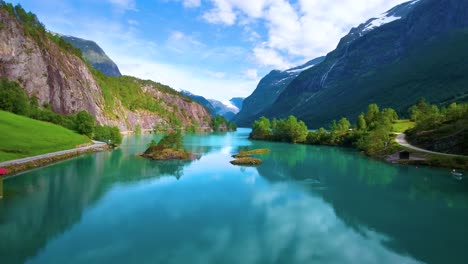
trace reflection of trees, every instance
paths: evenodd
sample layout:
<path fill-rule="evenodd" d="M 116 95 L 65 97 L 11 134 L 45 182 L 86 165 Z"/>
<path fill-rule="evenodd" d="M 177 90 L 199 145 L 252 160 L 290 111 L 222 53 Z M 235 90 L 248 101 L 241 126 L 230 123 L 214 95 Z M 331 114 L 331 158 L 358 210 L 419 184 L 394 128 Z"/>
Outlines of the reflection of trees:
<path fill-rule="evenodd" d="M 386 185 L 391 183 L 395 176 L 395 170 L 383 163 L 373 161 L 361 155 L 357 155 L 354 150 L 331 147 L 320 147 L 300 145 L 280 144 L 270 144 L 273 148 L 270 156 L 264 159 L 264 165 L 258 168 L 259 172 L 268 179 L 285 180 L 325 179 L 331 174 L 341 177 L 359 176 L 360 180 L 369 185 Z"/>
<path fill-rule="evenodd" d="M 430 174 L 426 175 L 423 177 L 411 177 L 411 189 L 409 195 L 410 199 L 414 200 L 419 199 L 423 199 L 429 201 L 444 201 L 448 207 L 455 208 L 468 208 L 468 199 L 467 195 L 468 183 L 465 181 L 460 181 L 450 178 L 448 171 L 447 174 L 447 178 L 435 177 Z"/>
<path fill-rule="evenodd" d="M 304 160 L 301 160 L 294 156 L 296 148 L 301 157 L 303 149 L 291 144 L 291 150 L 283 149 L 272 144 L 272 153 L 258 169 L 259 173 L 270 181 L 301 181 L 307 178 L 318 180 L 324 187 L 319 192 L 323 199 L 333 207 L 337 215 L 349 226 L 360 232 L 369 229 L 388 236 L 390 240 L 385 244 L 398 252 L 407 253 L 422 261 L 434 263 L 445 263 L 448 258 L 453 263 L 467 263 L 462 254 L 468 231 L 465 226 L 468 218 L 466 210 L 468 203 L 468 184 L 441 177 L 439 171 L 431 169 L 392 165 L 370 159 L 351 150 L 326 147 L 306 147 Z M 301 185 L 303 189 L 317 195 L 316 185 Z M 288 157 L 297 161 L 288 163 Z"/>
<path fill-rule="evenodd" d="M 35 255 L 38 250 L 45 245 L 46 241 L 58 234 L 63 232 L 79 219 L 83 210 L 93 201 L 98 198 L 100 186 L 100 175 L 93 175 L 92 162 L 87 156 L 71 162 L 65 162 L 53 167 L 47 167 L 7 181 L 6 186 L 13 196 L 8 195 L 0 204 L 0 238 L 0 254 L 4 263 L 23 263 L 29 257 Z"/>
<path fill-rule="evenodd" d="M 467 263 L 459 256 L 464 250 L 464 245 L 468 232 L 465 227 L 468 216 L 465 208 L 452 208 L 443 202 L 443 196 L 436 199 L 429 199 L 434 192 L 421 193 L 412 196 L 414 183 L 412 179 L 419 179 L 416 181 L 424 181 L 424 175 L 433 173 L 429 170 L 416 174 L 414 170 L 395 178 L 390 185 L 369 185 L 355 177 L 348 177 L 336 180 L 333 175 L 328 179 L 330 184 L 334 188 L 328 188 L 323 194 L 324 199 L 333 206 L 337 215 L 349 225 L 357 230 L 370 229 L 386 235 L 391 239 L 386 244 L 398 252 L 406 252 L 420 260 L 431 263 L 445 263 L 448 258 L 451 263 Z M 465 185 L 463 194 L 453 190 L 447 192 L 455 195 L 466 203 L 467 198 Z M 441 185 L 430 186 L 424 183 L 426 190 L 440 189 Z M 404 172 L 408 168 L 402 167 L 392 167 L 398 173 Z"/>
<path fill-rule="evenodd" d="M 38 170 L 32 171 L 24 175 L 6 181 L 6 189 L 7 195 L 0 202 L 0 256 L 2 256 L 2 263 L 24 263 L 29 257 L 33 256 L 52 238 L 68 229 L 81 218 L 82 212 L 101 197 L 117 182 L 131 183 L 146 178 L 154 178 L 168 176 L 179 178 L 183 176 L 183 168 L 188 165 L 191 161 L 156 162 L 137 157 L 136 152 L 127 153 L 123 150 L 119 149 L 112 152 L 105 152 L 80 157 Z"/>

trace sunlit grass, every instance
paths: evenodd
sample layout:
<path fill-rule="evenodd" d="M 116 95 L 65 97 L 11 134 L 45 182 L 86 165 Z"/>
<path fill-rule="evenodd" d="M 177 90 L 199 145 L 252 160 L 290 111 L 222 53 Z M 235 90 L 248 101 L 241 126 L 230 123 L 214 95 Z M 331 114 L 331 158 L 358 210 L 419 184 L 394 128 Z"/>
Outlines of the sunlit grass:
<path fill-rule="evenodd" d="M 76 146 L 90 142 L 89 138 L 57 125 L 45 122 L 34 120 L 26 117 L 13 114 L 8 112 L 0 111 L 0 162 L 10 160 L 27 157 L 63 150 L 75 148 Z"/>
<path fill-rule="evenodd" d="M 396 120 L 393 125 L 393 132 L 398 133 L 402 133 L 409 129 L 413 128 L 415 126 L 415 122 L 410 121 L 410 120 L 405 119 L 403 120 Z"/>

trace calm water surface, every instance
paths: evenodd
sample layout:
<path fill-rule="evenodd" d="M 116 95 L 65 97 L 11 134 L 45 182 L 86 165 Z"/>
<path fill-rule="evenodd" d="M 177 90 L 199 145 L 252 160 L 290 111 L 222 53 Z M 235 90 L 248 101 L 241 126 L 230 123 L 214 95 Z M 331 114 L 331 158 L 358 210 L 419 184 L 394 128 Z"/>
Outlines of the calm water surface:
<path fill-rule="evenodd" d="M 200 155 L 200 159 L 189 162 L 159 162 L 146 160 L 137 156 L 155 135 L 128 136 L 120 149 L 76 158 L 33 171 L 3 181 L 4 199 L 0 201 L 0 263 L 162 263 L 166 264 L 257 263 L 468 263 L 468 182 L 453 180 L 447 170 L 391 165 L 369 159 L 354 151 L 346 149 L 247 141 L 248 130 L 242 129 L 235 133 L 186 136 L 184 144 L 187 149 Z M 230 164 L 230 156 L 245 145 L 254 148 L 270 148 L 273 153 L 263 156 L 264 162 L 260 167 L 235 167 Z"/>

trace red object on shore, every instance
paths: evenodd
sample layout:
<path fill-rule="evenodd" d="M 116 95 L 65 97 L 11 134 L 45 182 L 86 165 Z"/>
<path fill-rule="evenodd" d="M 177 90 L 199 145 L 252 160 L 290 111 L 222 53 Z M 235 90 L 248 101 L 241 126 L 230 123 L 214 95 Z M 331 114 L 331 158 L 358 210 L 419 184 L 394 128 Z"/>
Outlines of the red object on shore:
<path fill-rule="evenodd" d="M 8 174 L 8 171 L 6 169 L 2 168 L 0 168 L 0 175 L 4 175 Z"/>

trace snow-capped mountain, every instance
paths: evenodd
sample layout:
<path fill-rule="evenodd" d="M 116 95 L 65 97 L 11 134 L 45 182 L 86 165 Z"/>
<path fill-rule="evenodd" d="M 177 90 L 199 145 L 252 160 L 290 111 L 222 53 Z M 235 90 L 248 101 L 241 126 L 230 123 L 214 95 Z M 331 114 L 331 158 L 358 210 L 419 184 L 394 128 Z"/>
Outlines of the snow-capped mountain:
<path fill-rule="evenodd" d="M 222 102 L 214 99 L 207 99 L 203 96 L 197 95 L 185 90 L 182 90 L 181 93 L 202 105 L 203 106 L 208 109 L 213 116 L 224 116 L 227 120 L 231 120 L 234 116 L 236 114 L 240 111 L 241 107 L 238 106 L 242 104 L 243 98 L 239 97 L 233 98 L 229 100 L 223 101 Z"/>
<path fill-rule="evenodd" d="M 467 98 L 468 68 L 468 48 L 468 0 L 415 0 L 398 5 L 376 18 L 372 18 L 352 29 L 340 41 L 336 49 L 329 53 L 323 62 L 303 72 L 288 84 L 265 111 L 256 114 L 257 116 L 278 117 L 293 115 L 304 121 L 311 127 L 325 126 L 334 119 L 355 117 L 365 110 L 368 104 L 375 103 L 383 107 L 391 107 L 403 113 L 420 98 L 424 97 L 433 103 L 448 103 Z M 313 34 L 313 32 L 304 32 L 304 34 Z M 244 108 L 246 110 L 247 98 Z"/>
<path fill-rule="evenodd" d="M 394 21 L 406 18 L 408 14 L 410 14 L 413 9 L 422 1 L 420 0 L 415 0 L 407 2 L 398 5 L 377 17 L 371 18 L 364 23 L 360 24 L 358 27 L 351 29 L 350 33 L 345 37 L 346 41 L 350 41 L 358 38 L 363 36 L 368 33 L 380 27 L 390 23 Z"/>

